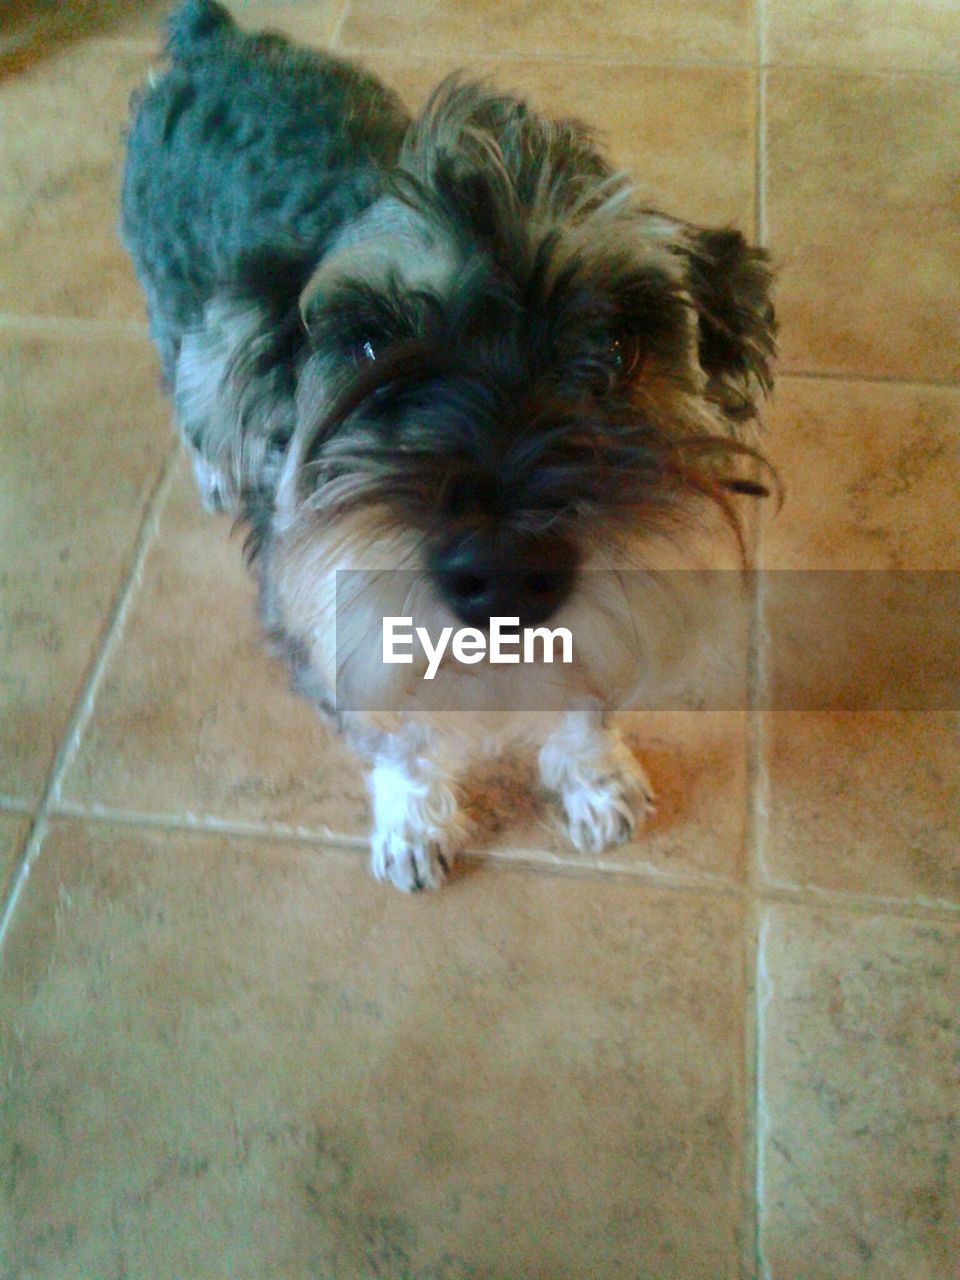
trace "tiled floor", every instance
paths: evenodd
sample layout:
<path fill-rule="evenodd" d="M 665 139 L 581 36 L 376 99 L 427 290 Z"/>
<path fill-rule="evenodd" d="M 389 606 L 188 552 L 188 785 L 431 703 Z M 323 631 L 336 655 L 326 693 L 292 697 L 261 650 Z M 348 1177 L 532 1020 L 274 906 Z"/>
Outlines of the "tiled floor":
<path fill-rule="evenodd" d="M 199 510 L 172 443 L 134 281 L 114 236 L 117 162 L 127 94 L 149 66 L 159 3 L 48 1 L 5 8 L 0 48 L 0 862 L 10 901 L 2 960 L 2 1275 L 5 1280 L 704 1280 L 948 1280 L 960 1261 L 960 752 L 956 713 L 718 711 L 632 717 L 629 728 L 663 799 L 643 839 L 601 862 L 573 857 L 546 811 L 524 796 L 525 764 L 489 768 L 473 798 L 485 835 L 443 894 L 408 899 L 371 882 L 363 864 L 366 803 L 358 768 L 293 696 L 261 645 L 237 537 Z M 788 489 L 787 507 L 761 531 L 760 560 L 769 569 L 959 569 L 960 233 L 956 188 L 960 101 L 960 7 L 937 0 L 591 0 L 346 0 L 259 1 L 236 12 L 361 55 L 414 103 L 443 70 L 464 63 L 606 128 L 612 148 L 673 209 L 702 220 L 733 220 L 771 246 L 779 263 L 783 358 L 768 440 Z"/>

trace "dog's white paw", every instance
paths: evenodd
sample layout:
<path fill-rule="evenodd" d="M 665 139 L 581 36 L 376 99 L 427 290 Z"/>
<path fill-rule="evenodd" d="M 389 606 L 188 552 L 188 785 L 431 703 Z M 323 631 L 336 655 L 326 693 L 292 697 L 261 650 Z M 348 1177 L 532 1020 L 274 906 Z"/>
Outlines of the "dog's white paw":
<path fill-rule="evenodd" d="M 405 892 L 441 888 L 452 866 L 453 854 L 439 839 L 430 839 L 402 827 L 394 830 L 375 831 L 372 840 L 372 872 L 376 879 L 387 881 Z"/>
<path fill-rule="evenodd" d="M 441 888 L 452 866 L 455 853 L 463 838 L 463 824 L 453 790 L 439 770 L 420 763 L 420 768 L 411 770 L 394 761 L 378 761 L 370 776 L 374 815 L 374 828 L 371 840 L 371 868 L 374 876 L 408 892 Z"/>
<path fill-rule="evenodd" d="M 655 811 L 655 795 L 643 768 L 632 759 L 628 762 L 611 762 L 611 770 L 603 772 L 586 771 L 570 775 L 561 795 L 569 839 L 581 853 L 598 854 L 612 846 L 629 842 L 647 817 Z"/>
<path fill-rule="evenodd" d="M 585 853 L 598 854 L 610 846 L 625 843 L 632 839 L 638 827 L 655 808 L 655 795 L 645 771 L 615 730 L 607 730 L 588 712 L 571 712 L 543 745 L 539 759 L 541 775 L 546 786 L 560 795 L 569 837 L 576 848 Z"/>

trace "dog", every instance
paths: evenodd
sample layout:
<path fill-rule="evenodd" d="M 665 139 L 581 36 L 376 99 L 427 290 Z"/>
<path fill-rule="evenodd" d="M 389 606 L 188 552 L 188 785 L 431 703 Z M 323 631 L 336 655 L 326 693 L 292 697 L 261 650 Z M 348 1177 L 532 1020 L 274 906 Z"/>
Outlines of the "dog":
<path fill-rule="evenodd" d="M 572 844 L 590 853 L 629 839 L 653 802 L 652 785 L 611 721 L 650 664 L 637 639 L 660 611 L 624 581 L 643 581 L 650 546 L 663 537 L 672 545 L 710 509 L 739 537 L 739 498 L 768 495 L 767 465 L 754 440 L 759 401 L 771 388 L 775 330 L 768 257 L 734 229 L 703 229 L 651 208 L 578 121 L 546 119 L 523 100 L 458 74 L 444 80 L 413 119 L 394 93 L 350 61 L 297 47 L 278 34 L 245 34 L 215 0 L 188 0 L 169 21 L 164 65 L 132 99 L 122 190 L 121 234 L 146 297 L 150 331 L 205 507 L 233 512 L 246 525 L 266 630 L 289 660 L 295 683 L 370 765 L 373 873 L 405 891 L 441 886 L 466 835 L 457 782 L 472 756 L 521 741 L 538 747 L 541 780 L 559 796 Z M 492 618 L 508 616 L 529 626 L 566 619 L 579 645 L 573 665 L 475 670 L 450 660 L 429 687 L 417 663 L 386 667 L 374 642 L 384 617 L 404 614 L 485 634 Z"/>

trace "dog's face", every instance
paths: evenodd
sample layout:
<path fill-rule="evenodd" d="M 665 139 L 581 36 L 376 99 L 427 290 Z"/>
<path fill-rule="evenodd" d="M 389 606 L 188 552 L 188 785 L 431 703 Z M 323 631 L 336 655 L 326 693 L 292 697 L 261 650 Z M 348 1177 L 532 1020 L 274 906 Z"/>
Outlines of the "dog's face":
<path fill-rule="evenodd" d="M 725 506 L 724 483 L 736 480 L 736 424 L 752 414 L 755 384 L 765 384 L 772 339 L 765 266 L 734 232 L 700 233 L 632 204 L 625 184 L 606 170 L 579 133 L 561 127 L 513 121 L 492 130 L 490 100 L 456 85 L 431 106 L 409 143 L 389 194 L 346 230 L 315 271 L 299 302 L 310 348 L 299 376 L 296 429 L 279 488 L 272 560 L 284 614 L 301 636 L 328 632 L 335 569 L 382 570 L 369 621 L 411 603 L 391 599 L 390 571 L 415 570 L 421 585 L 420 604 L 437 619 L 483 628 L 493 615 L 517 616 L 529 626 L 582 607 L 596 634 L 598 605 L 586 588 L 592 567 L 639 567 L 649 535 L 672 527 L 705 498 Z"/>

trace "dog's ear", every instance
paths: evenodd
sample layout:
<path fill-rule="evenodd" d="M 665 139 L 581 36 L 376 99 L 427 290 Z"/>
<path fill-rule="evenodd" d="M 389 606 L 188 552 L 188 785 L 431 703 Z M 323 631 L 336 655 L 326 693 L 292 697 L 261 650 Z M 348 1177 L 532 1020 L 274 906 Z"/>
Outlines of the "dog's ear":
<path fill-rule="evenodd" d="M 766 250 L 750 246 L 740 232 L 734 229 L 709 230 L 686 226 L 674 247 L 686 262 L 687 288 L 697 313 L 699 329 L 698 344 L 700 364 L 708 379 L 708 392 L 734 423 L 757 416 L 757 397 L 773 388 L 772 362 L 776 351 L 776 322 L 771 297 L 772 275 Z"/>
<path fill-rule="evenodd" d="M 202 322 L 183 333 L 174 371 L 173 396 L 182 433 L 217 479 L 217 505 L 235 509 L 241 495 L 262 486 L 289 441 L 295 425 L 294 399 L 297 367 L 306 336 L 298 311 L 298 295 L 309 266 L 305 259 L 262 253 L 247 255 L 231 283 L 213 295 L 204 310 Z"/>

